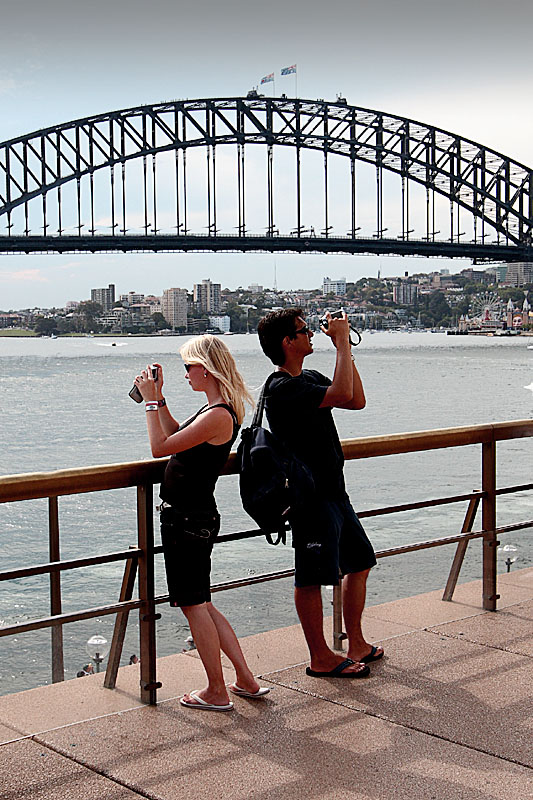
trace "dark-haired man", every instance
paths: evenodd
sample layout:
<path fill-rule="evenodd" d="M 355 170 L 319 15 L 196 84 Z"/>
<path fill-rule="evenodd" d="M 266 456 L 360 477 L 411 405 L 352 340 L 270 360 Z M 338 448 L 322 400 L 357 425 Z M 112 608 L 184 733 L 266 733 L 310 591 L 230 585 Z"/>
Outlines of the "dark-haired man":
<path fill-rule="evenodd" d="M 259 322 L 258 331 L 262 349 L 278 368 L 269 381 L 265 410 L 271 430 L 312 472 L 316 491 L 304 508 L 297 509 L 291 515 L 292 538 L 295 551 L 295 604 L 311 656 L 307 674 L 316 677 L 360 678 L 369 674 L 368 663 L 382 658 L 384 649 L 366 643 L 361 628 L 361 618 L 365 603 L 367 574 L 376 563 L 374 551 L 351 505 L 345 490 L 343 471 L 344 459 L 331 408 L 362 409 L 366 402 L 361 379 L 351 354 L 348 317 L 333 318 L 328 314 L 328 329 L 322 328 L 336 348 L 336 362 L 333 381 L 315 370 L 303 370 L 303 360 L 313 352 L 312 333 L 306 324 L 302 309 L 284 309 L 270 313 Z M 328 647 L 324 636 L 321 585 L 337 585 L 340 573 L 342 577 L 343 612 L 348 641 L 347 660 Z"/>

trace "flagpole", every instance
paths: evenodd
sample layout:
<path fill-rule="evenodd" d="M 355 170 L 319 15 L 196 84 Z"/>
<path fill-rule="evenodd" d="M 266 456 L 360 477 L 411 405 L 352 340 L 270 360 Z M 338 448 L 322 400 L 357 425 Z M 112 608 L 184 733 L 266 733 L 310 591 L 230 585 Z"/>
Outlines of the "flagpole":
<path fill-rule="evenodd" d="M 297 65 L 295 65 L 295 98 L 299 97 L 298 96 L 297 89 Z"/>

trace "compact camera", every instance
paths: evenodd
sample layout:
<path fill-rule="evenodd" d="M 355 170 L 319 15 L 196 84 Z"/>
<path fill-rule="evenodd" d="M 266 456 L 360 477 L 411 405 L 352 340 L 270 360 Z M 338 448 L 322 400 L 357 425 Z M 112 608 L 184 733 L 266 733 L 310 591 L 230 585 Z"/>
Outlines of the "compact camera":
<path fill-rule="evenodd" d="M 137 386 L 135 384 L 130 391 L 129 395 L 135 402 L 139 403 L 143 402 L 143 398 Z M 152 364 L 150 368 L 151 369 L 153 380 L 157 382 L 158 378 L 158 367 Z"/>
<path fill-rule="evenodd" d="M 357 337 L 357 341 L 354 342 L 350 335 L 350 342 L 351 346 L 355 347 L 360 343 L 362 339 L 361 335 L 357 329 L 350 324 L 350 329 L 355 335 Z M 343 317 L 343 309 L 331 312 L 330 313 L 331 318 L 335 319 L 339 319 Z M 323 328 L 328 329 L 328 320 L 325 315 L 320 319 L 320 323 Z"/>

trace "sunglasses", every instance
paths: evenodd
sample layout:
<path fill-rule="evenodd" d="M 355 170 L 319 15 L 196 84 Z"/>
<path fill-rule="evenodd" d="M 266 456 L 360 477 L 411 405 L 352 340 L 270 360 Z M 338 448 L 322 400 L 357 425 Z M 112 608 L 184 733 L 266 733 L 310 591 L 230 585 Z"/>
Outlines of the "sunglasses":
<path fill-rule="evenodd" d="M 307 335 L 308 336 L 311 331 L 309 327 L 306 324 L 305 326 L 295 331 L 295 336 L 299 334 Z"/>
<path fill-rule="evenodd" d="M 189 372 L 194 366 L 198 366 L 198 364 L 190 364 L 184 363 L 184 367 L 186 372 Z"/>

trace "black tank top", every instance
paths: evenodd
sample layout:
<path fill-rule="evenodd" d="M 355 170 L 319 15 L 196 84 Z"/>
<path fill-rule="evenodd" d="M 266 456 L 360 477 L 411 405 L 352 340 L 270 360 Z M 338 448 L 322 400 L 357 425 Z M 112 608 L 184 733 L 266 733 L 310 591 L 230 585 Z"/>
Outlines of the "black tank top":
<path fill-rule="evenodd" d="M 228 410 L 233 420 L 233 434 L 229 441 L 219 446 L 204 442 L 180 453 L 172 455 L 166 467 L 160 491 L 160 498 L 179 510 L 191 510 L 195 508 L 206 510 L 216 509 L 214 494 L 215 484 L 228 458 L 232 445 L 236 439 L 240 428 L 234 410 L 224 402 L 211 406 L 205 405 L 178 428 L 182 430 L 193 422 L 198 416 L 211 408 L 222 407 Z"/>

